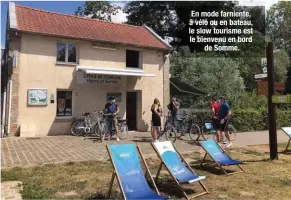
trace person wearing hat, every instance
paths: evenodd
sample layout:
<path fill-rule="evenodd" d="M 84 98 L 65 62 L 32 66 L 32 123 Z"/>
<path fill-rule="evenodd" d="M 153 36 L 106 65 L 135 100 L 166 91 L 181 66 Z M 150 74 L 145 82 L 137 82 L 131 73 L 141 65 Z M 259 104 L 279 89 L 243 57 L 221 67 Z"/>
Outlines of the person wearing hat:
<path fill-rule="evenodd" d="M 117 117 L 116 117 L 119 112 L 119 107 L 115 102 L 115 97 L 111 96 L 110 98 L 109 96 L 109 102 L 105 105 L 105 109 L 107 113 L 111 113 L 113 115 L 111 116 L 109 115 L 107 119 L 109 120 L 110 125 L 109 130 L 113 129 L 112 128 L 112 124 L 114 126 L 115 132 L 117 139 L 117 141 L 119 141 L 118 132 L 117 121 Z M 112 135 L 111 134 L 110 139 L 112 139 Z"/>
<path fill-rule="evenodd" d="M 223 133 L 225 133 L 225 136 L 229 143 L 228 143 L 227 147 L 231 147 L 232 145 L 229 134 L 228 129 L 228 124 L 229 118 L 231 114 L 231 112 L 229 104 L 226 102 L 225 97 L 220 97 L 220 103 L 221 103 L 219 111 L 220 130 L 220 137 L 218 138 L 217 139 L 218 142 L 222 142 L 223 140 Z"/>

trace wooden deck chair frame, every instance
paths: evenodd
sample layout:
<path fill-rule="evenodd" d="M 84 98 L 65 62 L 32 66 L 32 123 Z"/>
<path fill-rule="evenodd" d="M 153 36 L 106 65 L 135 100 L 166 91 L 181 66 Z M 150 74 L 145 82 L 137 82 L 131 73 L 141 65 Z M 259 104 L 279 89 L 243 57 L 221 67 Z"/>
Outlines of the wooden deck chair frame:
<path fill-rule="evenodd" d="M 118 175 L 116 167 L 114 161 L 113 161 L 111 153 L 109 149 L 109 145 L 106 145 L 106 148 L 108 152 L 112 166 L 113 166 L 113 171 L 110 183 L 109 191 L 108 192 L 108 197 L 106 198 L 110 199 L 111 194 L 113 185 L 114 183 L 115 177 L 116 177 L 120 190 L 124 199 L 125 200 L 127 199 L 125 195 L 124 189 L 122 187 L 121 181 L 119 175 Z M 160 195 L 160 194 L 154 181 L 151 174 L 148 166 L 147 163 L 146 163 L 141 150 L 138 145 L 135 145 L 141 158 L 144 165 L 145 165 L 146 171 L 145 176 L 148 175 L 149 175 L 150 178 L 158 195 Z"/>
<path fill-rule="evenodd" d="M 151 143 L 152 146 L 161 161 L 161 163 L 158 169 L 155 180 L 156 182 L 157 183 L 160 172 L 163 166 L 165 166 L 166 170 L 168 171 L 170 175 L 176 183 L 181 191 L 187 200 L 191 199 L 207 194 L 209 194 L 209 192 L 205 186 L 200 179 L 200 181 L 197 181 L 203 189 L 205 191 L 201 193 L 188 196 L 184 190 L 183 189 L 181 185 L 184 184 L 190 184 L 188 183 L 180 183 L 171 172 L 167 165 L 165 164 L 158 151 L 154 145 L 155 144 Z M 185 164 L 188 169 L 194 174 L 196 174 L 190 166 L 186 161 L 184 158 L 176 148 L 174 144 L 172 143 L 173 146 L 175 150 L 178 154 L 182 160 Z"/>
<path fill-rule="evenodd" d="M 210 157 L 218 166 L 225 174 L 225 175 L 229 176 L 227 175 L 232 175 L 244 172 L 246 171 L 239 165 L 241 164 L 236 164 L 239 168 L 242 171 L 227 173 L 223 167 L 221 167 L 226 165 L 222 165 L 217 162 L 207 151 L 201 144 L 200 142 L 200 145 L 204 150 L 206 152 L 200 165 L 202 169 L 203 163 L 204 163 L 207 156 L 208 154 Z M 230 157 L 230 156 L 220 145 L 216 143 L 221 150 L 227 155 Z M 230 164 L 229 166 L 231 166 Z"/>
<path fill-rule="evenodd" d="M 283 128 L 280 129 L 289 136 L 289 140 L 285 149 L 284 152 L 289 152 L 287 151 L 291 150 L 290 148 L 289 150 L 289 147 L 291 143 L 291 137 L 287 134 Z"/>

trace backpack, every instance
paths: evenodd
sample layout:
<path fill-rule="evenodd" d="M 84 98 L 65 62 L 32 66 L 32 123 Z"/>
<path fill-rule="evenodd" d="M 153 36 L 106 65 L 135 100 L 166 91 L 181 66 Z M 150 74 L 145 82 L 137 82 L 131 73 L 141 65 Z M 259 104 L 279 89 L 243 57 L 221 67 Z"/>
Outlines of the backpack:
<path fill-rule="evenodd" d="M 171 112 L 173 109 L 173 105 L 172 102 L 168 104 L 167 107 Z"/>

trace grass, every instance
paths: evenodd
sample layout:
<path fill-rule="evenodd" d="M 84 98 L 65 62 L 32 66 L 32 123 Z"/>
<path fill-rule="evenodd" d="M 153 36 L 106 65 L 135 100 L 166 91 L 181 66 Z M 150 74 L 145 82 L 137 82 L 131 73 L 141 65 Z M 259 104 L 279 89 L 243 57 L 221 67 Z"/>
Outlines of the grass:
<path fill-rule="evenodd" d="M 204 182 L 210 193 L 196 199 L 281 199 L 289 199 L 291 195 L 291 154 L 279 154 L 280 160 L 272 161 L 268 160 L 268 153 L 264 153 L 257 151 L 255 146 L 250 149 L 233 149 L 228 151 L 233 158 L 244 161 L 242 166 L 247 172 L 230 176 L 223 175 L 219 169 L 214 167 L 206 167 L 200 168 L 199 162 L 191 162 L 191 165 L 197 174 L 206 176 L 207 178 Z M 49 165 L 31 168 L 17 168 L 2 170 L 2 176 L 1 181 L 18 181 L 22 182 L 22 195 L 23 199 L 105 199 L 108 189 L 112 171 L 111 165 L 108 161 L 104 162 L 92 162 L 72 163 L 53 165 Z M 161 193 L 169 196 L 174 199 L 183 197 L 168 174 L 163 169 L 158 186 Z M 150 167 L 152 174 L 156 174 L 160 162 L 154 158 L 151 158 L 146 161 Z M 121 198 L 117 184 L 115 181 L 113 193 L 113 198 L 117 199 Z M 194 160 L 201 160 L 201 156 L 197 154 L 189 155 L 184 156 Z M 197 192 L 201 191 L 199 184 L 194 184 L 192 188 Z M 231 167 L 227 167 L 231 170 L 236 170 L 239 168 Z M 185 187 L 190 191 L 191 187 Z M 282 148 L 286 147 L 282 144 Z"/>

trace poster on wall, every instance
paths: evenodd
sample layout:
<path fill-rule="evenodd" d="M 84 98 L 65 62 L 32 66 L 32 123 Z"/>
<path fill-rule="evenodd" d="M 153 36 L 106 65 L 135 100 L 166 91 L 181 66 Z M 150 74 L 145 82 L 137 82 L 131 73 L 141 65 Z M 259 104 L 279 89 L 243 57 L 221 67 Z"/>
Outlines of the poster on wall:
<path fill-rule="evenodd" d="M 122 98 L 121 100 L 121 95 L 123 94 L 119 93 L 107 93 L 106 100 L 107 101 L 109 101 L 109 99 L 111 96 L 115 97 L 116 102 L 121 102 Z"/>
<path fill-rule="evenodd" d="M 28 89 L 28 105 L 37 105 L 35 106 L 47 105 L 48 96 L 47 89 Z"/>
<path fill-rule="evenodd" d="M 58 113 L 59 115 L 63 115 L 65 107 L 65 99 L 58 99 L 57 106 L 58 104 L 57 108 L 58 106 Z"/>

